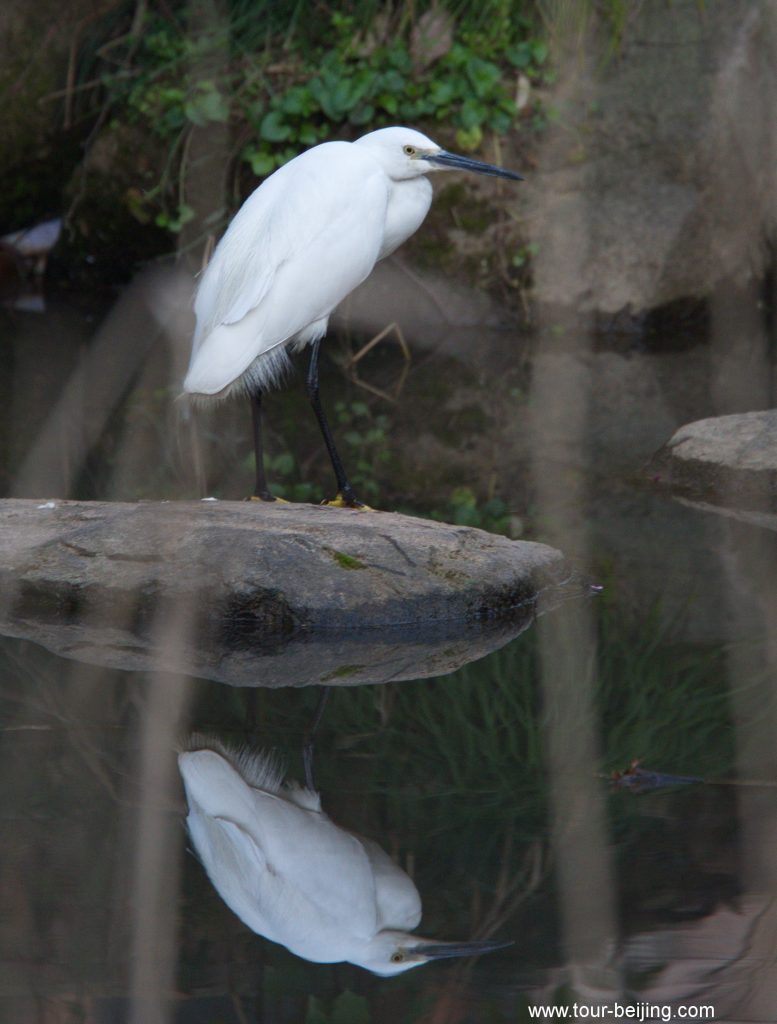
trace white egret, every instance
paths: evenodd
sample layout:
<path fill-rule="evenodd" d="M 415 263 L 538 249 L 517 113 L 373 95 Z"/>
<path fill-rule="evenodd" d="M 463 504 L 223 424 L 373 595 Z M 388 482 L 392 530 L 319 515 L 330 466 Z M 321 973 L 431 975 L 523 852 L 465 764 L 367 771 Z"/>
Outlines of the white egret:
<path fill-rule="evenodd" d="M 520 174 L 447 152 L 420 132 L 402 126 L 373 131 L 354 142 L 326 142 L 301 154 L 269 176 L 244 203 L 218 245 L 200 283 L 195 303 L 197 323 L 184 391 L 200 398 L 222 398 L 235 391 L 249 394 L 252 406 L 256 463 L 256 497 L 272 501 L 263 466 L 261 434 L 261 401 L 263 392 L 278 384 L 289 364 L 287 348 L 296 351 L 312 344 L 306 389 L 319 424 L 336 477 L 338 492 L 333 504 L 362 508 L 348 481 L 319 398 L 318 362 L 320 345 L 333 309 L 368 276 L 377 261 L 387 256 L 419 228 L 431 205 L 432 187 L 426 176 L 433 171 L 459 169 L 520 181 Z"/>
<path fill-rule="evenodd" d="M 336 826 L 322 810 L 318 793 L 285 781 L 273 759 L 264 754 L 230 750 L 214 740 L 194 736 L 191 749 L 178 755 L 189 809 L 187 824 L 195 850 L 220 896 L 249 928 L 301 957 L 317 963 L 349 962 L 381 975 L 393 975 L 440 958 L 482 954 L 509 944 L 492 942 L 439 943 L 411 934 L 421 919 L 421 900 L 414 883 L 375 842 Z"/>

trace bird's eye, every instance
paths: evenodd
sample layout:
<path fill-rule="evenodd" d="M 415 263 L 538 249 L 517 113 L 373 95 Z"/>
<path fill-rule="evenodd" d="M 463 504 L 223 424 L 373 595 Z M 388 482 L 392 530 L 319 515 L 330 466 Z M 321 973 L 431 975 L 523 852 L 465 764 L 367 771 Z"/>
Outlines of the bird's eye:
<path fill-rule="evenodd" d="M 406 145 L 403 147 L 403 151 L 407 156 L 412 157 L 416 155 L 417 149 L 412 145 Z"/>
<path fill-rule="evenodd" d="M 405 958 L 404 954 L 400 951 L 397 951 L 392 954 L 390 959 L 392 963 L 402 963 Z M 412 147 L 405 147 L 405 150 L 412 149 Z"/>

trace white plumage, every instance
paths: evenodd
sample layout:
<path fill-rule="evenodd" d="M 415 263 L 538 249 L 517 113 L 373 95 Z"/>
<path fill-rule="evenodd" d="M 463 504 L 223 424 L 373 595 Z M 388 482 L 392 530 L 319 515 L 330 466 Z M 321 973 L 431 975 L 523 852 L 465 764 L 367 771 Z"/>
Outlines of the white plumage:
<path fill-rule="evenodd" d="M 196 327 L 184 391 L 200 398 L 222 398 L 236 390 L 248 393 L 253 403 L 258 496 L 272 501 L 262 467 L 260 415 L 261 393 L 278 383 L 288 365 L 287 349 L 314 345 L 307 387 L 335 471 L 341 503 L 360 507 L 349 485 L 318 397 L 318 344 L 326 332 L 330 314 L 339 303 L 368 276 L 377 261 L 387 256 L 420 227 L 431 204 L 432 189 L 426 175 L 435 170 L 458 169 L 515 179 L 521 175 L 449 153 L 421 133 L 410 128 L 394 127 L 374 131 L 353 142 L 324 142 L 292 160 L 266 179 L 242 206 L 220 242 L 201 279 L 195 303 Z"/>
<path fill-rule="evenodd" d="M 275 762 L 263 753 L 232 752 L 216 741 L 195 737 L 191 743 L 196 747 L 178 755 L 189 809 L 187 824 L 194 847 L 219 895 L 249 928 L 306 959 L 322 963 L 348 961 L 380 974 L 394 974 L 443 956 L 471 955 L 497 948 L 497 943 L 433 944 L 410 934 L 421 919 L 421 900 L 414 883 L 374 842 L 336 826 L 322 810 L 318 793 L 284 782 Z"/>
<path fill-rule="evenodd" d="M 200 284 L 195 304 L 197 323 L 190 366 L 184 384 L 185 391 L 201 395 L 221 395 L 236 385 L 243 389 L 266 389 L 276 384 L 285 367 L 285 345 L 301 347 L 325 334 L 331 310 L 368 276 L 377 261 L 390 253 L 419 227 L 429 209 L 433 190 L 425 177 L 392 179 L 381 159 L 387 139 L 377 131 L 355 143 L 328 142 L 300 155 L 268 178 L 245 202 L 218 246 Z M 423 134 L 406 129 L 385 129 L 400 134 L 403 141 L 435 147 Z M 395 150 L 403 157 L 399 140 Z"/>

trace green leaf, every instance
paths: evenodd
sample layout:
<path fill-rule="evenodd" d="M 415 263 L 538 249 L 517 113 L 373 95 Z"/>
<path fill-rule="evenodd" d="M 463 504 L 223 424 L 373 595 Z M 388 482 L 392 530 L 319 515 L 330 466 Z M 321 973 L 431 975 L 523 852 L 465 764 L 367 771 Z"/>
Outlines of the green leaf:
<path fill-rule="evenodd" d="M 456 92 L 454 85 L 450 79 L 433 81 L 429 90 L 429 100 L 436 106 L 443 106 L 448 104 L 454 99 Z"/>
<path fill-rule="evenodd" d="M 288 476 L 294 471 L 294 459 L 292 454 L 288 452 L 282 452 L 275 457 L 271 462 L 272 471 L 280 476 Z"/>
<path fill-rule="evenodd" d="M 349 116 L 350 123 L 358 126 L 367 124 L 373 120 L 375 113 L 375 109 L 373 105 L 369 104 L 362 104 L 352 110 Z"/>
<path fill-rule="evenodd" d="M 475 507 L 477 503 L 476 495 L 470 487 L 462 486 L 455 488 L 451 494 L 450 501 L 453 506 L 464 506 Z"/>
<path fill-rule="evenodd" d="M 397 70 L 391 69 L 378 76 L 377 81 L 377 87 L 383 92 L 394 93 L 399 99 L 405 91 L 408 84 L 405 76 L 400 73 Z"/>
<path fill-rule="evenodd" d="M 457 42 L 450 50 L 440 63 L 446 65 L 456 68 L 461 68 L 467 65 L 470 58 L 471 52 L 468 48 L 463 46 Z"/>
<path fill-rule="evenodd" d="M 469 131 L 482 125 L 486 119 L 487 110 L 485 106 L 475 100 L 468 100 L 462 105 L 459 115 L 458 120 L 462 128 Z"/>
<path fill-rule="evenodd" d="M 265 177 L 271 173 L 276 168 L 276 160 L 273 154 L 263 150 L 259 150 L 251 148 L 244 151 L 244 157 L 250 165 L 253 173 L 258 177 Z"/>
<path fill-rule="evenodd" d="M 546 43 L 538 40 L 532 43 L 532 51 L 534 62 L 540 65 L 544 64 L 548 55 L 548 48 Z"/>
<path fill-rule="evenodd" d="M 467 63 L 466 69 L 469 80 L 477 97 L 482 98 L 492 93 L 501 79 L 501 71 L 499 67 L 491 62 L 485 61 L 477 57 L 472 57 Z"/>
<path fill-rule="evenodd" d="M 184 105 L 184 111 L 187 119 L 196 125 L 203 125 L 209 122 L 225 122 L 229 116 L 229 105 L 225 97 L 221 94 L 213 83 L 208 82 L 199 84 L 197 91 Z"/>
<path fill-rule="evenodd" d="M 508 132 L 512 124 L 514 117 L 509 114 L 502 111 L 497 111 L 491 115 L 488 122 L 490 127 L 499 134 L 504 134 Z"/>
<path fill-rule="evenodd" d="M 412 60 L 408 51 L 403 43 L 398 42 L 387 51 L 387 63 L 396 70 L 404 74 L 409 74 L 412 70 Z"/>
<path fill-rule="evenodd" d="M 278 108 L 286 114 L 293 116 L 308 116 L 313 109 L 314 103 L 310 90 L 307 86 L 296 86 L 291 88 L 284 94 L 283 94 L 278 102 Z"/>
<path fill-rule="evenodd" d="M 354 104 L 354 90 L 350 81 L 346 80 L 340 80 L 337 83 L 331 95 L 330 101 L 337 112 L 338 116 L 342 116 L 350 110 Z"/>
<path fill-rule="evenodd" d="M 246 118 L 252 126 L 257 126 L 261 123 L 261 119 L 264 115 L 266 107 L 265 102 L 261 99 L 254 99 L 251 103 L 244 106 L 244 111 Z"/>
<path fill-rule="evenodd" d="M 480 517 L 476 508 L 468 506 L 454 506 L 453 515 L 453 521 L 456 525 L 477 526 L 480 524 Z"/>
<path fill-rule="evenodd" d="M 486 502 L 483 508 L 483 514 L 495 518 L 501 517 L 507 514 L 509 510 L 503 500 L 497 497 L 495 497 Z"/>
<path fill-rule="evenodd" d="M 396 96 L 386 93 L 382 93 L 377 97 L 376 102 L 389 114 L 394 115 L 397 113 L 399 106 L 399 102 Z"/>
<path fill-rule="evenodd" d="M 314 146 L 318 141 L 318 134 L 314 125 L 310 122 L 306 122 L 298 129 L 298 139 L 301 145 L 306 146 Z"/>
<path fill-rule="evenodd" d="M 532 52 L 528 42 L 524 41 L 514 46 L 510 47 L 505 51 L 505 55 L 508 61 L 515 67 L 523 69 L 527 67 L 532 61 Z"/>
<path fill-rule="evenodd" d="M 155 219 L 156 225 L 165 228 L 172 232 L 177 233 L 181 231 L 184 225 L 193 219 L 195 215 L 194 209 L 186 204 L 180 204 L 176 215 L 171 215 L 163 212 L 157 215 Z"/>
<path fill-rule="evenodd" d="M 325 116 L 331 120 L 338 121 L 342 118 L 333 101 L 335 87 L 337 83 L 332 81 L 332 76 L 327 74 L 313 79 L 309 83 L 310 91 Z"/>
<path fill-rule="evenodd" d="M 260 135 L 262 139 L 271 142 L 278 142 L 287 140 L 291 137 L 292 133 L 290 126 L 283 121 L 283 116 L 281 112 L 276 110 L 272 110 L 263 118 L 260 127 Z"/>

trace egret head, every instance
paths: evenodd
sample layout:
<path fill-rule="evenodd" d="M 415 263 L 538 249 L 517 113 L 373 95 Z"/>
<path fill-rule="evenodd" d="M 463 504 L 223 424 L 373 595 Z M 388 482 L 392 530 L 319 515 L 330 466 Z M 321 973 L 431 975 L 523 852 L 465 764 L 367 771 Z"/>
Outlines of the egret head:
<path fill-rule="evenodd" d="M 363 954 L 352 962 L 376 974 L 384 976 L 392 976 L 438 959 L 482 955 L 513 944 L 511 942 L 473 941 L 463 943 L 451 942 L 436 942 L 401 931 L 384 930 L 377 934 L 366 946 Z"/>
<path fill-rule="evenodd" d="M 422 133 L 410 128 L 400 127 L 391 127 L 374 131 L 358 139 L 355 144 L 369 147 L 389 177 L 396 181 L 414 178 L 441 170 L 463 170 L 515 180 L 523 180 L 522 176 L 517 173 L 446 151 Z"/>

